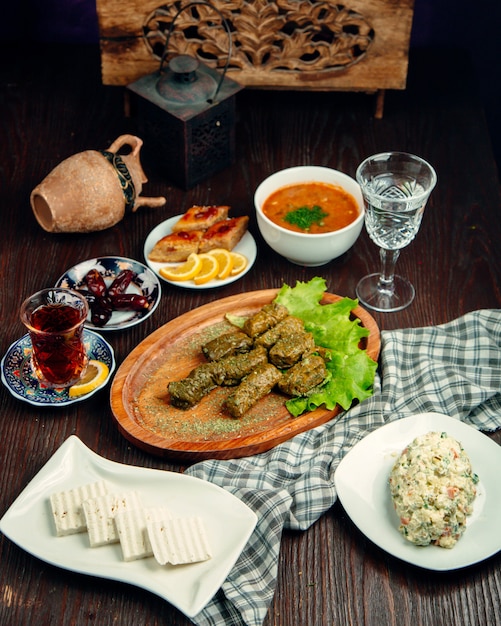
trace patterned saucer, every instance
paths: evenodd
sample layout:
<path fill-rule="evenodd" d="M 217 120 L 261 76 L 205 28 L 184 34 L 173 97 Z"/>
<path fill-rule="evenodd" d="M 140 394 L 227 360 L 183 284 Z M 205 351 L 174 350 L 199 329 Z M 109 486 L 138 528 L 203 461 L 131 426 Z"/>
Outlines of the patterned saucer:
<path fill-rule="evenodd" d="M 33 374 L 30 361 L 32 348 L 31 340 L 28 333 L 10 346 L 3 358 L 0 365 L 1 369 L 1 379 L 12 395 L 35 406 L 64 406 L 87 399 L 106 384 L 115 368 L 115 362 L 113 349 L 100 335 L 91 330 L 84 328 L 84 340 L 90 359 L 102 361 L 109 367 L 109 375 L 102 385 L 85 395 L 74 398 L 69 398 L 68 388 L 58 389 L 43 388 Z"/>
<path fill-rule="evenodd" d="M 152 270 L 136 260 L 124 257 L 106 256 L 83 261 L 69 269 L 58 279 L 55 286 L 78 290 L 86 288 L 85 277 L 89 270 L 96 269 L 101 273 L 108 287 L 119 273 L 124 270 L 131 270 L 135 273 L 135 277 L 127 289 L 127 293 L 134 293 L 146 297 L 150 304 L 150 308 L 137 311 L 113 311 L 111 318 L 108 323 L 103 326 L 97 326 L 90 321 L 90 312 L 88 320 L 84 323 L 86 327 L 100 332 L 120 330 L 133 326 L 142 322 L 150 316 L 158 306 L 161 296 L 161 285 L 159 279 Z"/>

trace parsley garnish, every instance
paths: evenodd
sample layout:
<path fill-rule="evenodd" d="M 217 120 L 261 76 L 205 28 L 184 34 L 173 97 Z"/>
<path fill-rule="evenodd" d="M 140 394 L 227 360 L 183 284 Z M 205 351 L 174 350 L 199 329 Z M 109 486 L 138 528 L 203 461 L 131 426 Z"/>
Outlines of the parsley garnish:
<path fill-rule="evenodd" d="M 322 226 L 322 219 L 328 215 L 328 213 L 324 212 L 320 206 L 316 205 L 310 207 L 304 206 L 289 212 L 285 215 L 284 220 L 293 225 L 295 225 L 301 229 L 306 231 L 311 228 L 312 224 L 316 223 Z"/>

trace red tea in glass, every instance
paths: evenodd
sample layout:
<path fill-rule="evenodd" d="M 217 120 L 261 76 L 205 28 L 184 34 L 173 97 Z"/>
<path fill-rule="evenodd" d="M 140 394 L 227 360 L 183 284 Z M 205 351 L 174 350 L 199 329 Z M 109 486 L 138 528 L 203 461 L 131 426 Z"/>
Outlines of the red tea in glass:
<path fill-rule="evenodd" d="M 21 308 L 21 319 L 28 328 L 32 344 L 32 366 L 35 374 L 41 383 L 48 387 L 64 387 L 73 385 L 79 380 L 85 371 L 88 359 L 83 339 L 84 324 L 88 311 L 87 300 L 78 293 L 65 289 L 47 289 L 33 295 L 24 302 Z"/>

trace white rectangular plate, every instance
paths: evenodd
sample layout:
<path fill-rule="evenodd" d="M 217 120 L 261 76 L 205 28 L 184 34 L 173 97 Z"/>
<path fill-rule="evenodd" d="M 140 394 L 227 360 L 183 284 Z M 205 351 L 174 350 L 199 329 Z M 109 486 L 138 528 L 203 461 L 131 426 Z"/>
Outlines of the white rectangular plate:
<path fill-rule="evenodd" d="M 11 506 L 0 521 L 0 530 L 21 548 L 44 561 L 68 570 L 132 584 L 150 591 L 165 599 L 189 617 L 196 616 L 211 599 L 225 580 L 255 528 L 257 516 L 250 508 L 233 495 L 212 483 L 173 472 L 123 465 L 103 458 L 89 449 L 75 436 L 70 436 L 26 487 Z M 166 506 L 175 517 L 201 516 L 214 554 L 208 561 L 180 566 L 161 566 L 152 557 L 132 562 L 124 562 L 119 543 L 91 549 L 87 533 L 57 538 L 48 496 L 52 493 L 69 489 L 98 480 L 105 480 L 112 490 L 137 490 L 145 506 Z"/>

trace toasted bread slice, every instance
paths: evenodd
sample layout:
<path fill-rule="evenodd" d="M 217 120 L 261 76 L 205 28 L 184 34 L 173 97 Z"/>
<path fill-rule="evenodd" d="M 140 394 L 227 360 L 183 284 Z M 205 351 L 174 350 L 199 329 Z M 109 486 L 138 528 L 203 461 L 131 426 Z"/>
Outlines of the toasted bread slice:
<path fill-rule="evenodd" d="M 228 250 L 232 250 L 244 235 L 247 229 L 249 219 L 248 215 L 225 220 L 217 223 L 212 226 L 203 234 L 199 247 L 199 253 L 207 252 L 213 249 L 220 248 L 224 248 Z"/>
<path fill-rule="evenodd" d="M 206 230 L 214 224 L 227 218 L 230 206 L 220 206 L 212 205 L 210 206 L 194 206 L 187 210 L 181 218 L 172 226 L 172 232 L 199 230 Z"/>
<path fill-rule="evenodd" d="M 149 260 L 156 262 L 160 262 L 164 263 L 171 262 L 179 262 L 186 261 L 188 257 L 191 253 L 197 253 L 204 231 L 199 230 L 197 231 L 181 231 L 167 235 L 160 239 L 154 246 L 148 256 Z"/>

